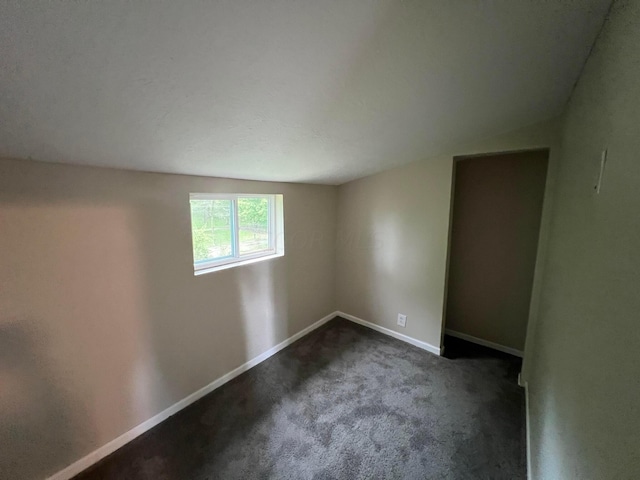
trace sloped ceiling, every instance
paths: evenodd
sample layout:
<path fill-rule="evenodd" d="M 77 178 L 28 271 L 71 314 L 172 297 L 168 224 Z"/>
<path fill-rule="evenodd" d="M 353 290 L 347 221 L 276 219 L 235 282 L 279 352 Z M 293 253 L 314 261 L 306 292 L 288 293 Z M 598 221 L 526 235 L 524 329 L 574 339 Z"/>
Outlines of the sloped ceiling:
<path fill-rule="evenodd" d="M 30 1 L 4 0 L 0 5 L 0 156 L 154 171 L 253 179 L 337 184 L 434 154 L 452 144 L 501 133 L 553 117 L 562 111 L 606 14 L 610 0 L 502 0 L 486 1 L 416 0 L 264 0 L 196 1 L 142 0 Z"/>

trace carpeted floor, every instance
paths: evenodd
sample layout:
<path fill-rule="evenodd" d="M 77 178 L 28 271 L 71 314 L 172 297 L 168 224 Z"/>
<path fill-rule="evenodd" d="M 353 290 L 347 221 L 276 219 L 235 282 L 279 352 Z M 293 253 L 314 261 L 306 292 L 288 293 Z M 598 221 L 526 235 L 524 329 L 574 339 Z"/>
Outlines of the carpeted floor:
<path fill-rule="evenodd" d="M 350 479 L 517 479 L 526 477 L 523 426 L 524 396 L 516 381 L 520 365 L 519 359 L 447 337 L 446 347 L 449 358 L 442 358 L 348 321 L 339 317 L 230 382 L 132 442 L 76 478 L 81 479 Z"/>

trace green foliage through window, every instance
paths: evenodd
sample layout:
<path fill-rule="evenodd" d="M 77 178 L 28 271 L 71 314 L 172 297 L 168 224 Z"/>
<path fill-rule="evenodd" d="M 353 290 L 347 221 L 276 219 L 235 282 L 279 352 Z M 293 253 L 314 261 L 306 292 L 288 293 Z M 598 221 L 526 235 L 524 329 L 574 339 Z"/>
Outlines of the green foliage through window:
<path fill-rule="evenodd" d="M 191 209 L 194 261 L 199 262 L 211 259 L 231 256 L 233 248 L 232 229 L 232 200 L 191 200 Z"/>
<path fill-rule="evenodd" d="M 241 197 L 237 200 L 239 231 L 239 247 L 241 255 L 267 250 L 269 246 L 268 229 L 269 231 L 269 219 L 268 212 L 269 202 L 267 198 L 263 197 Z"/>
<path fill-rule="evenodd" d="M 267 196 L 233 196 L 233 198 L 209 199 L 191 198 L 191 216 L 194 262 L 199 263 L 215 261 L 230 258 L 267 252 L 273 249 L 272 241 L 270 235 L 271 225 L 270 210 L 273 200 Z"/>

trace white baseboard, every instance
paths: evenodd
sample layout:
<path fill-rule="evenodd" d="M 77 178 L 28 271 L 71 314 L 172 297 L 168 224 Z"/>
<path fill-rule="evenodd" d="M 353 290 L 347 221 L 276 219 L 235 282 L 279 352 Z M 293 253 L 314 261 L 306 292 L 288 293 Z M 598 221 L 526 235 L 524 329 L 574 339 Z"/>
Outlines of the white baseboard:
<path fill-rule="evenodd" d="M 466 334 L 449 329 L 445 329 L 445 334 L 483 346 L 516 356 L 522 358 L 523 356 L 523 351 L 522 351 L 485 340 Z"/>
<path fill-rule="evenodd" d="M 441 355 L 443 353 L 443 349 L 400 333 L 395 331 L 378 325 L 343 312 L 337 311 L 336 315 L 346 319 L 397 339 L 406 342 L 424 350 L 428 351 L 437 355 Z"/>
<path fill-rule="evenodd" d="M 48 478 L 48 480 L 68 480 L 90 467 L 133 440 L 193 403 L 251 368 L 264 361 L 296 341 L 334 318 L 338 316 L 367 327 L 413 345 L 437 355 L 441 355 L 441 349 L 432 345 L 345 313 L 337 311 L 328 315 L 268 350 L 210 383 L 132 429 L 128 431 Z"/>
<path fill-rule="evenodd" d="M 222 376 L 137 426 L 111 441 L 48 478 L 48 480 L 68 480 L 109 455 L 136 438 L 206 395 L 253 367 L 277 353 L 286 347 L 339 315 L 339 312 L 333 312 L 306 328 L 226 374 Z"/>
<path fill-rule="evenodd" d="M 525 417 L 526 439 L 526 450 L 527 472 L 527 479 L 532 479 L 531 455 L 530 422 L 530 414 L 529 391 L 528 382 L 524 381 L 522 386 L 524 387 L 525 391 Z"/>

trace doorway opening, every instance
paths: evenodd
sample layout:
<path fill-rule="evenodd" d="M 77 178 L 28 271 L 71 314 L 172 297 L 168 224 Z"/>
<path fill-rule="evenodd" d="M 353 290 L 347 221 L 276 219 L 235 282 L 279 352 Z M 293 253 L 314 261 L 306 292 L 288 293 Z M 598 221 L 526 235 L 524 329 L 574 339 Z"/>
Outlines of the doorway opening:
<path fill-rule="evenodd" d="M 545 149 L 454 158 L 450 233 L 445 306 L 445 351 L 447 356 L 468 353 L 478 354 L 479 346 L 512 355 L 522 357 L 526 338 L 548 167 L 549 150 Z"/>

